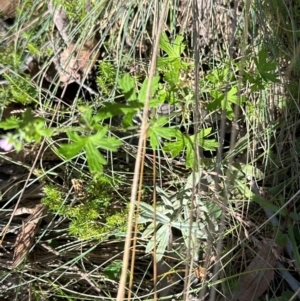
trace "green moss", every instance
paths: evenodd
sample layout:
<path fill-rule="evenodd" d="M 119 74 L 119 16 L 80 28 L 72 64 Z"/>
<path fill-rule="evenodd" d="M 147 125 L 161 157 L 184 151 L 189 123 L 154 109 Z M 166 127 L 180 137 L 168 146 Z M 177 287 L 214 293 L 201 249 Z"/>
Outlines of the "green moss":
<path fill-rule="evenodd" d="M 78 22 L 82 20 L 86 17 L 87 13 L 86 8 L 87 0 L 70 1 L 68 0 L 55 0 L 54 3 L 56 5 L 61 5 L 62 7 L 65 11 L 69 19 L 73 21 L 74 22 Z"/>
<path fill-rule="evenodd" d="M 37 91 L 35 87 L 30 83 L 30 79 L 29 75 L 22 74 L 21 68 L 23 59 L 21 55 L 15 51 L 11 46 L 6 49 L 0 49 L 0 60 L 2 64 L 9 67 L 6 72 L 2 75 L 9 84 L 0 86 L 0 104 L 2 108 L 13 102 L 21 103 L 25 105 L 34 102 L 37 97 Z"/>
<path fill-rule="evenodd" d="M 99 63 L 98 75 L 97 78 L 97 83 L 102 92 L 104 96 L 110 96 L 112 90 L 115 84 L 116 78 L 117 73 L 115 68 L 112 63 L 103 61 Z"/>
<path fill-rule="evenodd" d="M 88 183 L 82 190 L 77 198 L 80 200 L 79 204 L 73 205 L 69 205 L 67 201 L 64 205 L 65 194 L 59 189 L 61 188 L 51 185 L 46 186 L 44 190 L 45 196 L 42 201 L 51 211 L 70 219 L 69 229 L 69 233 L 76 236 L 80 239 L 86 240 L 104 238 L 115 233 L 125 232 L 126 230 L 128 209 L 118 205 L 117 210 L 113 204 L 117 202 L 114 191 L 116 187 L 111 185 L 113 184 L 111 179 L 105 176 L 101 175 Z"/>
<path fill-rule="evenodd" d="M 106 224 L 107 228 L 116 229 L 117 227 L 120 232 L 126 231 L 126 230 L 128 210 L 126 207 L 126 209 L 120 212 L 113 215 L 107 217 L 106 222 Z"/>
<path fill-rule="evenodd" d="M 63 195 L 61 191 L 59 188 L 53 185 L 48 185 L 44 187 L 44 190 L 45 196 L 42 200 L 42 203 L 48 207 L 52 212 L 58 212 L 62 214 L 64 213 L 65 207 L 63 204 Z"/>

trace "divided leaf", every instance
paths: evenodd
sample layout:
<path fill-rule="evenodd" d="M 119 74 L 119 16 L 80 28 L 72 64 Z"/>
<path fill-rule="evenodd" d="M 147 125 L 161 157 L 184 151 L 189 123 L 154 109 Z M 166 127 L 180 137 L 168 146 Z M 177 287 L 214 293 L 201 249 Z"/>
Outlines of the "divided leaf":
<path fill-rule="evenodd" d="M 98 147 L 105 150 L 112 151 L 116 151 L 122 143 L 121 141 L 114 137 L 105 137 L 108 131 L 108 127 L 102 127 L 96 134 L 86 137 L 79 136 L 76 132 L 67 131 L 67 136 L 73 141 L 69 144 L 64 144 L 60 145 L 58 152 L 66 158 L 70 159 L 76 156 L 84 149 L 86 155 L 89 168 L 92 173 L 97 172 L 102 173 L 103 169 L 103 165 L 107 164 L 106 160 L 99 151 Z"/>
<path fill-rule="evenodd" d="M 167 224 L 163 224 L 156 232 L 156 242 L 157 246 L 156 251 L 156 260 L 159 261 L 161 260 L 164 254 L 170 238 L 171 232 L 170 226 Z M 146 247 L 146 253 L 149 253 L 153 251 L 156 246 L 154 244 L 154 236 L 152 236 L 148 243 Z"/>
<path fill-rule="evenodd" d="M 120 78 L 118 82 L 119 86 L 127 101 L 130 102 L 136 100 L 137 98 L 135 90 L 136 90 L 136 84 L 134 78 L 133 78 L 127 73 L 125 73 L 123 77 Z"/>

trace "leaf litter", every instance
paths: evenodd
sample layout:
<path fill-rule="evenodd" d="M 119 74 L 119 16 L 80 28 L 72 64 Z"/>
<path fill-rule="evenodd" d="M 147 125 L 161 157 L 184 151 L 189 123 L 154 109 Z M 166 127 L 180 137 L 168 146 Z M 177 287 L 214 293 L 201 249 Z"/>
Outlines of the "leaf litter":
<path fill-rule="evenodd" d="M 30 250 L 33 244 L 35 236 L 38 230 L 42 217 L 46 210 L 46 206 L 42 204 L 38 204 L 33 208 L 25 208 L 27 207 L 17 209 L 16 215 L 21 214 L 27 213 L 31 213 L 22 223 L 21 229 L 17 236 L 15 246 L 12 265 L 11 266 L 12 269 L 17 267 L 23 260 Z"/>
<path fill-rule="evenodd" d="M 227 294 L 225 298 L 220 299 L 219 301 L 224 301 L 228 300 L 235 301 L 252 301 L 256 300 L 268 289 L 269 285 L 274 278 L 275 270 L 275 266 L 278 259 L 284 247 L 276 245 L 272 240 L 264 240 L 264 242 L 262 243 L 258 252 L 251 262 L 246 268 L 240 277 L 238 281 L 239 288 L 235 291 Z"/>

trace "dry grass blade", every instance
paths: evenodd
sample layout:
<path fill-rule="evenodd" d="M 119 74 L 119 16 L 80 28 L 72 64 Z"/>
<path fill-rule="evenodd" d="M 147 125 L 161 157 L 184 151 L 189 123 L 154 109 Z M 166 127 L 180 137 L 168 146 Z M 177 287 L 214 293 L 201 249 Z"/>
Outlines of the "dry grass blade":
<path fill-rule="evenodd" d="M 16 242 L 13 259 L 13 262 L 11 268 L 14 268 L 18 266 L 22 261 L 29 251 L 33 243 L 35 235 L 41 220 L 41 217 L 45 211 L 45 206 L 42 204 L 38 204 L 35 208 L 30 216 L 24 221 L 21 229 L 17 237 Z"/>
<path fill-rule="evenodd" d="M 244 301 L 257 300 L 267 289 L 270 283 L 274 277 L 274 268 L 279 256 L 283 249 L 283 247 L 275 245 L 273 241 L 265 241 L 262 245 L 259 251 L 245 270 L 243 274 L 239 280 L 239 288 L 237 291 L 233 292 L 232 296 L 227 296 L 227 298 L 220 300 L 223 301 L 227 300 L 238 301 Z"/>
<path fill-rule="evenodd" d="M 153 47 L 153 51 L 149 71 L 149 81 L 147 86 L 145 99 L 141 129 L 141 134 L 139 140 L 137 158 L 135 163 L 134 176 L 132 188 L 131 193 L 131 202 L 130 211 L 128 215 L 127 233 L 126 234 L 125 250 L 123 258 L 123 263 L 122 270 L 118 292 L 117 301 L 124 301 L 126 280 L 127 276 L 127 269 L 128 265 L 131 242 L 131 229 L 133 222 L 134 213 L 136 197 L 138 189 L 140 174 L 142 158 L 142 153 L 145 140 L 147 136 L 148 124 L 148 114 L 151 91 L 152 80 L 154 76 L 156 68 L 156 62 L 160 37 L 165 19 L 168 5 L 168 1 L 164 1 L 162 4 L 161 16 L 158 24 L 155 38 Z"/>

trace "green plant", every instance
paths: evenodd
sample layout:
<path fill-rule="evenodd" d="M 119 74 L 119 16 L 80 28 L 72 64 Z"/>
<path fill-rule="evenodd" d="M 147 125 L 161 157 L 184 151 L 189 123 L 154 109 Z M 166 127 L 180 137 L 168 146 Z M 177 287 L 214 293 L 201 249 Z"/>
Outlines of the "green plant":
<path fill-rule="evenodd" d="M 23 59 L 23 58 L 20 52 L 21 51 L 15 51 L 15 49 L 11 46 L 4 48 L 0 48 L 0 58 L 1 64 L 5 65 L 3 66 L 8 66 L 14 71 L 18 70 L 19 72 L 22 65 Z"/>
<path fill-rule="evenodd" d="M 272 83 L 279 83 L 278 75 L 276 73 L 277 66 L 275 62 L 270 58 L 266 50 L 262 48 L 258 53 L 258 55 L 253 58 L 255 68 L 249 70 L 245 70 L 244 73 L 245 78 L 251 85 L 251 91 L 255 92 L 260 91 L 265 89 Z"/>
<path fill-rule="evenodd" d="M 4 66 L 3 73 L 1 71 L 1 75 L 7 83 L 0 85 L 0 102 L 1 108 L 5 107 L 10 104 L 15 102 L 24 105 L 35 103 L 37 98 L 38 92 L 36 88 L 30 81 L 30 77 L 22 71 L 24 56 L 19 49 L 17 52 L 13 47 L 8 47 L 5 49 L 0 49 L 0 57 L 1 67 Z"/>
<path fill-rule="evenodd" d="M 214 150 L 218 147 L 218 143 L 213 139 L 208 139 L 207 137 L 211 132 L 211 128 L 201 130 L 198 134 L 189 136 L 184 134 L 177 129 L 164 126 L 170 121 L 166 115 L 157 119 L 152 117 L 148 131 L 150 144 L 153 149 L 157 149 L 160 145 L 160 139 L 164 138 L 168 140 L 176 140 L 174 141 L 165 143 L 164 150 L 171 153 L 172 157 L 176 157 L 182 151 L 186 150 L 186 164 L 187 168 L 193 168 L 194 150 L 193 151 L 195 137 L 197 136 L 196 145 L 208 150 Z M 124 104 L 105 103 L 103 109 L 98 113 L 96 118 L 103 119 L 119 115 L 124 113 L 123 124 L 125 128 L 132 126 L 132 117 L 136 114 L 143 104 L 145 98 L 146 90 L 148 83 L 148 79 L 146 78 L 141 85 L 140 89 L 136 90 L 137 84 L 136 80 L 126 73 L 119 81 L 119 87 L 128 103 Z M 155 77 L 153 80 L 151 92 L 152 98 L 150 101 L 150 107 L 155 107 L 159 104 L 164 103 L 164 86 L 159 84 L 159 78 Z M 170 62 L 175 62 L 175 66 L 177 66 L 177 59 L 172 58 Z"/>
<path fill-rule="evenodd" d="M 175 91 L 180 90 L 178 87 L 180 82 L 180 72 L 188 69 L 192 64 L 184 61 L 181 56 L 185 48 L 182 36 L 178 35 L 172 45 L 165 33 L 161 35 L 160 48 L 165 52 L 166 56 L 158 58 L 158 71 L 163 74 L 164 80 L 168 82 L 168 86 L 167 86 L 159 82 L 161 77 L 156 76 L 152 79 L 150 108 L 154 108 L 167 101 L 173 103 L 179 102 L 178 99 L 173 97 Z M 149 79 L 146 77 L 142 83 L 140 84 L 138 79 L 129 75 L 127 72 L 118 80 L 118 88 L 125 98 L 127 103 L 123 104 L 103 103 L 104 108 L 102 109 L 101 118 L 107 118 L 123 114 L 124 114 L 123 122 L 123 126 L 127 128 L 132 126 L 132 118 L 137 112 L 143 108 L 144 101 L 146 96 L 146 92 Z M 110 82 L 111 75 L 115 73 L 115 71 L 111 64 L 106 63 L 102 66 L 100 65 L 101 72 L 104 76 L 104 82 Z M 102 87 L 103 85 L 103 80 L 101 77 L 97 80 Z"/>
<path fill-rule="evenodd" d="M 47 206 L 51 211 L 60 214 L 64 214 L 65 210 L 64 200 L 62 191 L 57 187 L 53 185 L 46 185 L 44 188 L 44 193 L 45 195 L 42 200 L 43 204 Z"/>
<path fill-rule="evenodd" d="M 72 127 L 65 129 L 68 137 L 72 143 L 66 144 L 61 144 L 57 152 L 68 160 L 76 156 L 83 150 L 86 156 L 89 168 L 92 173 L 103 173 L 103 166 L 108 163 L 97 148 L 110 151 L 116 151 L 118 147 L 122 144 L 121 140 L 114 137 L 108 137 L 109 130 L 107 126 L 103 126 L 99 123 L 106 119 L 115 116 L 124 115 L 123 122 L 123 127 L 126 129 L 133 126 L 133 116 L 139 112 L 143 106 L 148 82 L 147 77 L 140 86 L 135 78 L 126 73 L 118 80 L 118 86 L 128 103 L 124 104 L 103 102 L 101 110 L 98 113 L 94 114 L 92 109 L 83 106 L 79 108 L 81 115 L 80 129 L 75 131 Z M 168 117 L 162 117 L 158 119 L 152 118 L 149 133 L 150 144 L 154 149 L 159 147 L 160 139 L 164 138 L 172 141 L 165 144 L 164 150 L 170 153 L 173 157 L 178 155 L 181 151 L 186 150 L 186 164 L 188 168 L 193 167 L 193 161 L 194 155 L 193 146 L 195 135 L 189 136 L 182 134 L 179 130 L 165 127 L 168 122 Z M 7 129 L 13 129 L 18 130 L 13 134 L 8 134 L 9 142 L 13 143 L 17 150 L 22 149 L 22 142 L 40 141 L 42 137 L 48 137 L 55 133 L 51 130 L 45 128 L 43 119 L 33 117 L 31 111 L 26 111 L 25 122 L 17 122 L 13 117 L 1 123 L 2 128 Z M 159 66 L 168 80 L 170 87 L 174 90 L 179 79 L 179 74 L 181 70 L 187 68 L 188 65 L 181 60 L 180 56 L 184 48 L 182 45 L 182 37 L 178 36 L 173 47 L 164 34 L 161 41 L 161 47 L 169 56 L 159 59 Z M 152 98 L 150 102 L 150 107 L 155 107 L 160 104 L 164 103 L 169 92 L 166 92 L 165 86 L 159 83 L 159 76 L 153 79 L 151 90 Z M 207 150 L 212 150 L 218 147 L 218 143 L 212 139 L 205 138 L 210 134 L 211 129 L 200 130 L 197 136 L 196 144 Z M 114 69 L 110 64 L 102 66 L 102 73 L 107 73 L 106 82 L 112 83 L 110 75 L 114 73 Z M 28 119 L 31 123 L 29 127 Z"/>
<path fill-rule="evenodd" d="M 104 269 L 104 275 L 108 278 L 114 280 L 115 280 L 120 276 L 122 268 L 122 264 L 123 264 L 121 260 L 116 260 L 114 261 Z"/>
<path fill-rule="evenodd" d="M 121 260 L 114 260 L 111 264 L 105 267 L 103 271 L 105 276 L 110 279 L 113 280 L 118 280 L 121 274 L 122 267 L 123 263 Z"/>
<path fill-rule="evenodd" d="M 194 86 L 193 81 L 187 78 L 192 77 L 194 73 L 193 60 L 185 56 L 184 53 L 186 47 L 183 36 L 177 35 L 173 41 L 169 40 L 166 34 L 164 32 L 161 36 L 159 45 L 162 52 L 162 57 L 159 57 L 157 63 L 157 68 L 162 77 L 164 82 L 160 84 L 160 88 L 157 94 L 158 104 L 164 103 L 166 102 L 175 105 L 177 105 L 182 108 L 182 119 L 188 118 L 192 109 L 194 97 Z"/>
<path fill-rule="evenodd" d="M 99 115 L 93 116 L 93 112 L 91 108 L 85 107 L 80 107 L 81 115 L 81 124 L 83 129 L 85 133 L 84 135 L 80 135 L 75 131 L 71 128 L 67 131 L 67 135 L 71 142 L 70 144 L 61 144 L 58 152 L 62 155 L 67 159 L 70 159 L 78 155 L 82 150 L 85 152 L 89 168 L 92 173 L 103 173 L 103 165 L 107 164 L 106 160 L 99 151 L 98 148 L 110 151 L 116 151 L 117 149 L 122 143 L 121 141 L 114 137 L 107 137 L 108 127 L 100 125 L 98 121 L 103 120 Z"/>
<path fill-rule="evenodd" d="M 111 62 L 101 61 L 99 63 L 97 79 L 97 84 L 101 91 L 104 97 L 109 97 L 114 86 L 116 81 L 117 71 L 116 69 Z"/>
<path fill-rule="evenodd" d="M 19 117 L 12 116 L 8 118 L 4 121 L 0 122 L 0 128 L 7 130 L 14 130 L 14 132 L 8 132 L 5 136 L 7 139 L 9 144 L 13 145 L 16 151 L 21 151 L 24 142 L 29 143 L 34 142 L 39 143 L 43 137 L 49 137 L 53 134 L 53 130 L 50 129 L 45 126 L 45 122 L 43 118 L 37 117 L 34 116 L 31 109 L 27 107 L 26 112 L 22 114 L 22 118 L 17 118 Z"/>
<path fill-rule="evenodd" d="M 80 21 L 84 19 L 87 15 L 86 6 L 87 4 L 92 5 L 86 0 L 81 0 L 74 2 L 75 1 L 55 0 L 54 3 L 56 5 L 61 5 L 64 10 L 66 13 L 69 19 L 71 19 L 75 21 Z"/>
<path fill-rule="evenodd" d="M 183 42 L 183 36 L 177 35 L 173 43 L 170 42 L 165 32 L 161 36 L 159 45 L 161 50 L 165 52 L 166 56 L 158 58 L 157 65 L 159 71 L 163 73 L 163 76 L 170 86 L 171 90 L 178 89 L 178 85 L 180 81 L 180 71 L 186 71 L 192 64 L 184 61 L 181 56 L 184 51 L 186 46 Z"/>
<path fill-rule="evenodd" d="M 8 85 L 5 89 L 4 87 L 0 89 L 0 95 L 1 95 L 5 97 L 4 99 L 10 99 L 11 102 L 14 102 L 26 105 L 36 102 L 37 94 L 38 96 L 37 89 L 30 83 L 30 79 L 28 75 L 24 75 L 22 76 L 12 73 L 13 74 L 4 73 L 4 78 L 8 81 Z"/>
<path fill-rule="evenodd" d="M 195 154 L 195 147 L 201 147 L 205 150 L 215 150 L 220 144 L 214 139 L 207 139 L 211 132 L 212 128 L 201 129 L 197 135 L 193 135 L 189 136 L 184 134 L 177 130 L 176 137 L 176 141 L 172 142 L 166 142 L 164 148 L 163 146 L 164 151 L 171 153 L 172 157 L 179 156 L 180 152 L 185 151 L 185 158 L 187 168 L 193 168 L 196 172 L 199 166 L 194 166 Z"/>
<path fill-rule="evenodd" d="M 230 81 L 229 84 L 226 84 L 228 80 L 227 76 L 230 76 L 230 72 L 229 68 L 225 68 L 220 70 L 216 68 L 209 74 L 206 78 L 210 84 L 208 89 L 210 90 L 210 95 L 213 100 L 207 104 L 207 109 L 211 112 L 215 111 L 220 109 L 226 112 L 226 116 L 229 120 L 233 120 L 234 116 L 234 112 L 231 104 L 242 105 L 246 98 L 238 95 L 238 86 L 234 81 Z M 224 93 L 224 91 L 229 90 Z"/>
<path fill-rule="evenodd" d="M 118 210 L 114 209 L 113 204 L 115 200 L 114 195 L 114 189 L 116 189 L 116 178 L 113 187 L 112 182 L 108 177 L 102 175 L 96 177 L 88 182 L 81 191 L 76 204 L 72 205 L 67 202 L 65 193 L 61 192 L 57 186 L 49 185 L 44 188 L 45 196 L 42 200 L 43 203 L 48 206 L 51 211 L 67 218 L 70 220 L 69 229 L 69 233 L 79 238 L 84 240 L 104 238 L 110 235 L 124 233 L 125 231 L 127 219 L 126 218 L 128 209 L 120 205 Z"/>
<path fill-rule="evenodd" d="M 164 254 L 166 249 L 172 241 L 172 227 L 180 230 L 187 248 L 189 245 L 189 239 L 191 239 L 191 256 L 196 258 L 199 247 L 199 241 L 207 238 L 207 229 L 212 229 L 208 225 L 210 222 L 213 226 L 215 231 L 218 231 L 218 220 L 222 212 L 221 208 L 217 205 L 208 200 L 198 198 L 197 204 L 200 214 L 198 222 L 190 220 L 190 211 L 193 182 L 193 175 L 191 174 L 188 179 L 187 183 L 184 188 L 174 195 L 169 195 L 159 187 L 157 187 L 158 196 L 162 199 L 162 203 L 155 208 L 147 203 L 141 202 L 141 213 L 138 222 L 141 224 L 147 224 L 141 236 L 149 241 L 146 246 L 146 252 L 148 253 L 152 252 L 155 247 L 156 249 L 157 261 L 161 260 Z M 201 169 L 196 175 L 196 184 L 201 180 L 199 179 L 206 177 L 206 180 L 210 183 L 213 181 L 211 177 L 205 176 Z M 154 213 L 156 216 L 156 227 L 154 227 L 153 219 Z M 154 230 L 156 233 L 156 246 L 154 244 Z M 193 235 L 190 237 L 189 232 Z"/>

